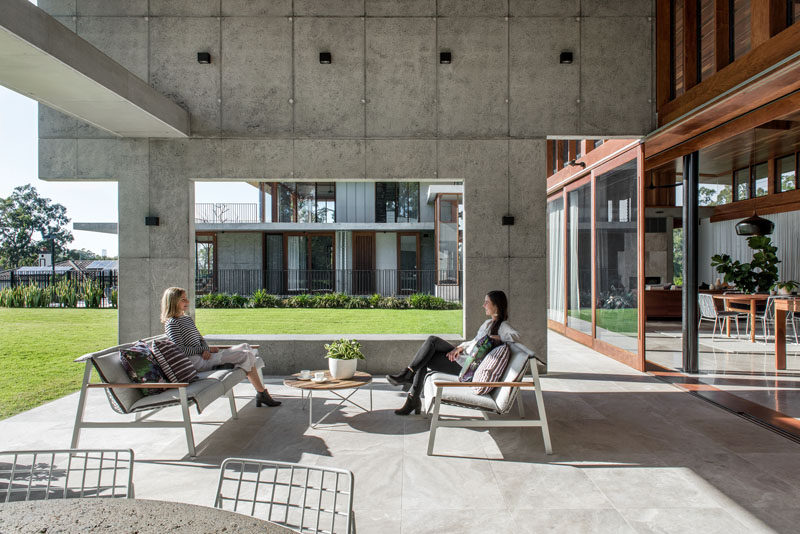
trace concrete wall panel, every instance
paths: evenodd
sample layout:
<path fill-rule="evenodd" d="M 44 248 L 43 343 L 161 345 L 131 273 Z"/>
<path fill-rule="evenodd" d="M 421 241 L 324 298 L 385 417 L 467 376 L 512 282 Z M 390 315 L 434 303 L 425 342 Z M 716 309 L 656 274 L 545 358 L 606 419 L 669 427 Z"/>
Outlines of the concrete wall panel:
<path fill-rule="evenodd" d="M 77 34 L 102 51 L 124 67 L 143 80 L 148 80 L 148 22 L 142 17 L 92 17 L 80 16 L 77 21 Z"/>
<path fill-rule="evenodd" d="M 54 179 L 74 179 L 77 175 L 77 140 L 73 139 L 40 139 L 38 146 L 38 177 L 43 180 Z"/>
<path fill-rule="evenodd" d="M 580 23 L 572 18 L 512 18 L 510 24 L 510 131 L 512 136 L 538 136 L 562 134 L 572 134 L 579 129 L 580 47 Z M 574 62 L 568 65 L 560 64 L 559 59 L 560 51 L 573 50 Z"/>
<path fill-rule="evenodd" d="M 294 178 L 305 180 L 346 179 L 361 179 L 365 178 L 364 159 L 364 142 L 359 140 L 295 140 L 294 145 Z"/>
<path fill-rule="evenodd" d="M 120 180 L 132 175 L 147 176 L 149 169 L 149 150 L 148 141 L 144 139 L 77 139 L 77 176 L 81 179 Z"/>
<path fill-rule="evenodd" d="M 546 256 L 547 236 L 543 230 L 546 217 L 546 183 L 543 179 L 546 167 L 546 140 L 510 140 L 509 168 L 509 188 L 512 193 L 509 198 L 509 213 L 515 217 L 515 224 L 509 227 L 509 252 L 512 257 L 527 257 L 542 258 Z"/>
<path fill-rule="evenodd" d="M 193 278 L 193 267 L 191 258 L 183 257 L 150 259 L 150 274 L 148 283 L 145 287 L 149 287 L 149 293 L 152 297 L 150 320 L 150 330 L 153 335 L 163 333 L 165 329 L 160 321 L 160 298 L 166 288 L 175 286 L 185 288 L 189 296 L 190 302 L 194 303 L 194 286 L 190 283 Z"/>
<path fill-rule="evenodd" d="M 289 17 L 292 13 L 292 0 L 222 0 L 221 10 L 223 16 L 234 16 L 277 17 L 284 16 Z"/>
<path fill-rule="evenodd" d="M 149 176 L 132 174 L 118 180 L 118 231 L 119 253 L 120 260 L 148 258 L 150 247 L 148 227 L 144 224 L 144 217 L 150 214 L 150 199 Z M 124 265 L 120 265 L 122 270 Z"/>
<path fill-rule="evenodd" d="M 539 360 L 547 361 L 547 330 L 546 313 L 541 312 L 547 308 L 546 275 L 546 260 L 542 258 L 517 258 L 511 257 L 509 265 L 509 290 L 507 294 L 509 301 L 509 322 L 520 332 L 522 343 L 533 350 Z"/>
<path fill-rule="evenodd" d="M 654 109 L 652 103 L 652 22 L 643 17 L 596 17 L 582 19 L 581 28 L 581 134 L 588 135 L 614 134 L 619 135 L 643 135 L 651 131 L 654 125 Z M 610 39 L 610 35 L 626 37 Z"/>
<path fill-rule="evenodd" d="M 452 63 L 448 65 L 438 65 L 438 94 L 439 135 L 447 137 L 469 136 L 473 137 L 505 135 L 508 131 L 507 37 L 507 23 L 501 18 L 443 18 L 438 20 L 438 49 L 452 51 Z"/>
<path fill-rule="evenodd" d="M 220 96 L 220 22 L 215 18 L 167 18 L 151 18 L 150 25 L 150 82 L 153 87 L 189 111 L 191 115 L 191 131 L 193 135 L 204 134 L 216 134 L 219 130 Z M 211 52 L 212 64 L 198 64 L 196 52 Z"/>
<path fill-rule="evenodd" d="M 75 137 L 75 131 L 77 126 L 78 120 L 59 111 L 42 104 L 38 104 L 38 135 L 39 139 L 55 138 L 71 138 Z"/>
<path fill-rule="evenodd" d="M 123 17 L 129 17 L 136 16 L 143 17 L 148 15 L 148 0 L 77 0 L 77 12 L 78 16 L 100 16 Z"/>
<path fill-rule="evenodd" d="M 363 70 L 364 54 L 364 20 L 360 18 L 299 18 L 295 20 L 294 39 L 295 85 L 295 134 L 299 136 L 364 136 L 364 74 Z M 319 64 L 319 53 L 323 51 L 331 52 L 332 64 Z"/>
<path fill-rule="evenodd" d="M 222 134 L 227 135 L 290 135 L 292 131 L 292 106 L 288 101 L 292 97 L 291 32 L 291 22 L 285 17 L 227 17 L 222 19 L 222 39 L 224 44 L 221 61 L 222 75 L 221 89 L 222 97 Z"/>
<path fill-rule="evenodd" d="M 487 318 L 482 307 L 485 295 L 492 290 L 500 290 L 505 291 L 511 302 L 514 298 L 509 292 L 509 257 L 497 258 L 475 258 L 469 257 L 465 259 L 464 270 L 465 296 L 464 308 L 465 324 L 464 336 L 469 339 L 473 338 L 480 326 Z M 543 316 L 547 313 L 542 311 Z M 515 325 L 512 319 L 511 324 Z"/>
<path fill-rule="evenodd" d="M 260 142 L 264 145 L 265 157 L 263 177 L 269 179 L 288 178 L 292 176 L 293 168 L 293 141 L 289 140 L 267 140 Z"/>
<path fill-rule="evenodd" d="M 150 8 L 150 14 L 154 16 L 205 17 L 214 17 L 220 15 L 220 0 L 149 0 Z"/>
<path fill-rule="evenodd" d="M 220 142 L 215 139 L 184 139 L 180 140 L 151 140 L 151 173 L 166 175 L 185 177 L 192 179 L 216 179 L 220 177 Z"/>
<path fill-rule="evenodd" d="M 508 163 L 508 142 L 503 140 L 440 140 L 438 144 L 438 178 L 446 180 L 462 180 L 495 181 L 506 178 Z"/>
<path fill-rule="evenodd" d="M 120 343 L 131 342 L 146 337 L 151 331 L 151 315 L 154 311 L 149 292 L 145 293 L 150 287 L 150 260 L 145 257 L 134 258 L 120 256 L 119 273 L 118 327 L 119 331 L 118 335 Z"/>
<path fill-rule="evenodd" d="M 339 16 L 343 17 L 350 16 L 364 16 L 364 0 L 294 0 L 294 14 L 300 16 Z"/>
<path fill-rule="evenodd" d="M 494 174 L 489 178 L 481 180 L 467 179 L 464 183 L 464 250 L 465 264 L 475 258 L 488 258 L 507 257 L 509 253 L 509 226 L 502 226 L 502 217 L 509 213 L 509 190 L 505 170 L 501 173 Z"/>
<path fill-rule="evenodd" d="M 593 0 L 581 0 L 581 15 L 590 17 L 635 16 L 645 17 L 654 15 L 653 11 L 655 2 L 651 0 L 636 0 L 614 1 L 610 2 Z"/>
<path fill-rule="evenodd" d="M 159 195 L 151 195 L 148 215 L 160 217 L 160 225 L 148 227 L 150 242 L 150 258 L 155 259 L 173 258 L 184 256 L 188 257 L 195 247 L 188 247 L 194 238 L 189 223 L 194 218 L 193 189 L 190 182 L 184 178 L 168 174 L 153 173 L 150 177 L 150 184 L 151 190 L 159 191 Z"/>
<path fill-rule="evenodd" d="M 435 49 L 435 21 L 431 18 L 371 18 L 366 20 L 367 61 L 366 66 L 367 136 L 425 136 L 434 135 L 436 130 L 435 101 L 436 97 L 436 65 L 438 55 Z"/>
<path fill-rule="evenodd" d="M 438 15 L 445 17 L 468 16 L 503 16 L 507 15 L 507 10 L 508 0 L 438 0 Z"/>
<path fill-rule="evenodd" d="M 77 0 L 38 0 L 37 6 L 52 16 L 56 17 L 63 16 L 74 16 L 77 12 Z"/>
<path fill-rule="evenodd" d="M 366 159 L 367 177 L 371 179 L 436 179 L 436 148 L 435 143 L 430 141 L 402 140 L 371 140 L 366 142 Z"/>
<path fill-rule="evenodd" d="M 536 16 L 537 17 L 556 17 L 579 16 L 581 13 L 580 0 L 509 0 L 509 11 L 511 16 L 518 17 Z"/>
<path fill-rule="evenodd" d="M 366 14 L 369 16 L 435 16 L 436 12 L 436 0 L 366 0 Z"/>
<path fill-rule="evenodd" d="M 257 180 L 267 178 L 286 178 L 291 176 L 292 168 L 292 140 L 223 139 L 217 141 L 215 150 L 218 155 L 218 178 L 223 179 L 240 179 Z"/>

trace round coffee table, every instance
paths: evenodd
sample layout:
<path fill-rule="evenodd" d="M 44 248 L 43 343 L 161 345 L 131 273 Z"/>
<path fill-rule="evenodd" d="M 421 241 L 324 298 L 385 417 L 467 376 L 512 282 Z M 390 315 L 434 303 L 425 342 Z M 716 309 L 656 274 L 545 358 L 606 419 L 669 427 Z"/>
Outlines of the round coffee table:
<path fill-rule="evenodd" d="M 309 419 L 309 426 L 315 428 L 334 411 L 346 402 L 368 412 L 372 411 L 372 375 L 365 372 L 357 371 L 351 379 L 332 379 L 330 372 L 324 370 L 326 382 L 316 382 L 312 380 L 301 380 L 297 372 L 284 380 L 284 385 L 300 390 L 304 401 L 303 410 L 308 403 Z M 340 402 L 317 421 L 313 422 L 312 403 L 314 391 L 330 391 L 340 398 Z M 369 410 L 350 399 L 361 387 L 369 384 L 370 401 Z M 348 395 L 344 396 L 336 390 L 353 389 Z M 312 375 L 322 370 L 312 371 Z"/>

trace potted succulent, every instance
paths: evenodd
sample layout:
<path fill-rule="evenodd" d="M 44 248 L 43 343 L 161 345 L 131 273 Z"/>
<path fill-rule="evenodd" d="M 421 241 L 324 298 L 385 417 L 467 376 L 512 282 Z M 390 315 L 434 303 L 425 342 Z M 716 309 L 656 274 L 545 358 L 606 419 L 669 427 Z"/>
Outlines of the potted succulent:
<path fill-rule="evenodd" d="M 329 359 L 329 370 L 333 379 L 345 379 L 352 378 L 356 371 L 357 361 L 365 359 L 361 349 L 361 344 L 357 341 L 353 339 L 349 340 L 343 338 L 324 345 L 327 352 L 325 357 Z"/>
<path fill-rule="evenodd" d="M 791 281 L 777 282 L 772 288 L 780 295 L 789 295 L 795 292 L 795 290 L 799 287 L 797 282 L 789 280 Z"/>

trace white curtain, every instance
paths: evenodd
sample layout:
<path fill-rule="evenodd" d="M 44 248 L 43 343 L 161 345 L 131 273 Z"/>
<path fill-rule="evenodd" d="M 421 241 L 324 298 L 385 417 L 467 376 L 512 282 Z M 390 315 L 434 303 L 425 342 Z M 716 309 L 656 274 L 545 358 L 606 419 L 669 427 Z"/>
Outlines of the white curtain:
<path fill-rule="evenodd" d="M 558 199 L 548 203 L 548 209 L 549 267 L 548 271 L 549 295 L 548 318 L 559 323 L 564 323 L 564 303 L 565 289 L 564 282 L 564 203 L 563 199 Z"/>
<path fill-rule="evenodd" d="M 288 269 L 287 280 L 288 289 L 291 291 L 297 291 L 303 289 L 301 282 L 302 275 L 299 271 L 301 268 L 301 247 L 301 236 L 287 236 L 287 265 Z M 302 269 L 305 269 L 305 264 L 303 264 Z"/>

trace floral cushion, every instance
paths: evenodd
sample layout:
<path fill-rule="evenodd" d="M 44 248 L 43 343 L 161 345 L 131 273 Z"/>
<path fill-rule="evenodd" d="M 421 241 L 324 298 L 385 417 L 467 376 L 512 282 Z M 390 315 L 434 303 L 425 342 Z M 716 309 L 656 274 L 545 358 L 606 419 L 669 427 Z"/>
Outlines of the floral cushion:
<path fill-rule="evenodd" d="M 472 382 L 492 382 L 499 381 L 503 375 L 509 362 L 510 352 L 508 345 L 504 343 L 491 351 L 482 360 L 473 376 Z M 474 387 L 473 390 L 476 394 L 482 395 L 488 393 L 494 389 L 493 387 Z"/>
<path fill-rule="evenodd" d="M 135 383 L 168 382 L 167 378 L 157 362 L 155 357 L 149 347 L 144 342 L 138 342 L 131 347 L 120 351 L 120 362 L 131 382 Z M 140 390 L 143 395 L 151 395 L 163 392 L 164 388 L 144 388 Z"/>
<path fill-rule="evenodd" d="M 153 354 L 167 378 L 171 382 L 191 382 L 197 378 L 197 370 L 179 346 L 168 340 L 155 340 L 153 343 Z"/>

